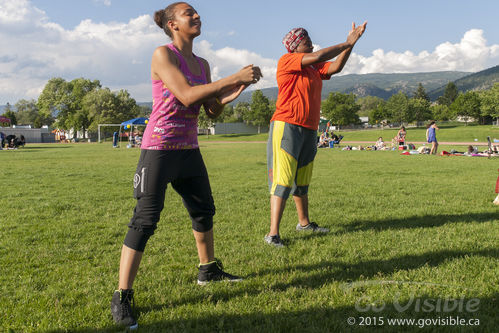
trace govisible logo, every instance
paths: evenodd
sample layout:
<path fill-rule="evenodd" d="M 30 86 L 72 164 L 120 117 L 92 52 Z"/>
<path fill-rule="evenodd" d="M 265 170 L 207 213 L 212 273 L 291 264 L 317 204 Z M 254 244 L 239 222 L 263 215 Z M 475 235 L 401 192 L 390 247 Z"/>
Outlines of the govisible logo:
<path fill-rule="evenodd" d="M 134 176 L 134 188 L 137 188 L 141 181 L 141 179 L 140 175 L 136 173 Z"/>

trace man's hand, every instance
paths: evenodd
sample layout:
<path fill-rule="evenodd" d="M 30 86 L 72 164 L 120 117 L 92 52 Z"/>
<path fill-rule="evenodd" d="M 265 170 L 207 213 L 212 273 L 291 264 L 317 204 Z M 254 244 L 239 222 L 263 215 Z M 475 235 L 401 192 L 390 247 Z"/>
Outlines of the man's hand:
<path fill-rule="evenodd" d="M 367 22 L 366 20 L 363 24 L 356 27 L 355 24 L 355 22 L 352 22 L 352 29 L 349 33 L 347 39 L 347 43 L 351 44 L 352 48 L 358 40 L 363 34 L 366 28 Z"/>

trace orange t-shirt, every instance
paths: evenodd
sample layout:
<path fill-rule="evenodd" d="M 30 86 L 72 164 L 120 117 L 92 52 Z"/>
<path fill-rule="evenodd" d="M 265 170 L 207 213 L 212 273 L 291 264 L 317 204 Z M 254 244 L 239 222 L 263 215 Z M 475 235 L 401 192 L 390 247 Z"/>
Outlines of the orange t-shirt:
<path fill-rule="evenodd" d="M 320 63 L 310 66 L 302 67 L 301 62 L 305 53 L 287 53 L 281 57 L 278 63 L 276 76 L 279 91 L 276 106 L 276 110 L 271 121 L 277 120 L 305 127 L 313 130 L 317 130 L 319 125 L 321 100 L 322 80 L 328 79 L 332 76 L 326 73 L 331 63 L 327 62 Z"/>

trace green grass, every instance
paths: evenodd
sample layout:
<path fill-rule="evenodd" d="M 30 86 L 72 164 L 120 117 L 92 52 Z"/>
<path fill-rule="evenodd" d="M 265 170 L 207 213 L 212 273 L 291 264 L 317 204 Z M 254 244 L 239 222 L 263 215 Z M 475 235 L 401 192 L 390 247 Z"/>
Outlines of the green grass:
<path fill-rule="evenodd" d="M 439 142 L 475 142 L 475 139 L 482 143 L 487 142 L 487 136 L 499 139 L 499 127 L 490 125 L 470 125 L 466 126 L 460 125 L 441 125 L 437 123 L 437 125 L 440 129 L 436 133 Z M 384 141 L 390 141 L 397 133 L 400 128 L 388 129 L 379 129 L 356 131 L 340 131 L 346 141 L 376 141 L 379 136 L 383 137 Z M 426 127 L 416 128 L 412 127 L 407 129 L 407 142 L 422 142 L 426 141 Z"/>
<path fill-rule="evenodd" d="M 269 225 L 269 198 L 267 190 L 265 144 L 216 142 L 210 138 L 200 145 L 210 176 L 217 212 L 215 219 L 216 253 L 230 273 L 244 275 L 245 281 L 236 284 L 196 285 L 197 257 L 190 221 L 178 195 L 169 187 L 158 229 L 148 244 L 135 285 L 140 332 L 339 332 L 369 328 L 392 332 L 421 330 L 416 326 L 388 326 L 387 318 L 443 319 L 449 317 L 481 320 L 479 328 L 429 325 L 426 330 L 495 332 L 499 323 L 497 314 L 499 290 L 499 231 L 497 206 L 492 206 L 498 159 L 418 155 L 405 157 L 394 151 L 343 151 L 335 149 L 320 149 L 317 156 L 310 193 L 310 214 L 313 220 L 332 229 L 328 235 L 297 234 L 294 230 L 297 221 L 295 207 L 290 201 L 284 215 L 280 234 L 288 246 L 283 249 L 272 248 L 262 242 Z M 114 149 L 108 144 L 29 145 L 16 151 L 0 151 L 1 176 L 0 223 L 0 332 L 75 332 L 116 331 L 108 311 L 111 295 L 117 284 L 120 249 L 135 202 L 132 196 L 132 180 L 139 154 L 139 149 Z M 462 304 L 452 311 L 421 306 L 455 298 Z M 384 325 L 358 326 L 360 317 L 368 317 L 371 324 L 383 316 Z M 371 304 L 384 307 L 378 312 L 361 310 Z M 357 325 L 347 325 L 349 316 L 357 319 Z M 478 303 L 470 312 L 465 307 Z"/>
<path fill-rule="evenodd" d="M 448 124 L 436 124 L 441 128 L 437 132 L 437 137 L 440 142 L 472 142 L 483 143 L 487 143 L 487 136 L 499 139 L 499 127 L 490 125 L 479 125 L 471 124 L 467 126 L 452 123 Z M 344 135 L 344 141 L 377 141 L 378 137 L 383 137 L 385 142 L 390 142 L 393 137 L 397 134 L 399 128 L 378 129 L 339 131 L 334 133 Z M 266 141 L 268 138 L 268 133 L 262 134 L 236 134 L 214 135 L 203 135 L 199 136 L 200 142 L 221 141 Z M 407 129 L 407 138 L 408 142 L 422 142 L 426 141 L 426 127 L 411 127 Z"/>

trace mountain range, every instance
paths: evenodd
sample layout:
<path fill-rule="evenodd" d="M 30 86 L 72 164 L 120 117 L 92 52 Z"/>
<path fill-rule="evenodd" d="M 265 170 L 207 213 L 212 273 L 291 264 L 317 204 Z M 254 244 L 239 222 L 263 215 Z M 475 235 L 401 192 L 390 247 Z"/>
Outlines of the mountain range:
<path fill-rule="evenodd" d="M 457 88 L 461 93 L 470 90 L 480 90 L 489 89 L 494 83 L 499 82 L 499 65 L 474 73 L 470 72 L 450 71 L 419 73 L 367 74 L 353 74 L 338 76 L 333 76 L 329 81 L 323 81 L 322 99 L 326 99 L 330 92 L 352 93 L 360 97 L 371 96 L 376 96 L 386 100 L 393 95 L 401 91 L 410 96 L 412 96 L 421 82 L 431 100 L 435 100 L 443 94 L 446 85 L 450 82 L 454 82 Z M 261 89 L 263 94 L 272 101 L 277 100 L 278 88 L 276 87 Z M 245 91 L 231 104 L 236 104 L 239 102 L 251 102 L 251 96 L 253 91 Z M 140 102 L 139 105 L 143 105 L 148 107 L 152 107 L 152 102 Z M 2 114 L 6 105 L 0 105 L 0 114 Z"/>
<path fill-rule="evenodd" d="M 450 82 L 454 82 L 458 90 L 462 92 L 470 90 L 478 90 L 489 89 L 495 82 L 499 82 L 499 65 L 479 72 L 474 73 L 470 72 L 448 71 L 420 73 L 369 74 L 353 74 L 338 76 L 333 76 L 329 81 L 323 81 L 323 86 L 321 99 L 325 99 L 332 92 L 353 93 L 359 97 L 374 96 L 386 99 L 401 91 L 412 97 L 420 82 L 431 99 L 435 100 L 443 94 L 446 85 Z M 277 99 L 278 87 L 261 89 L 262 93 L 268 98 L 275 101 Z M 241 95 L 235 102 L 251 102 L 251 97 L 252 91 L 245 91 Z"/>

